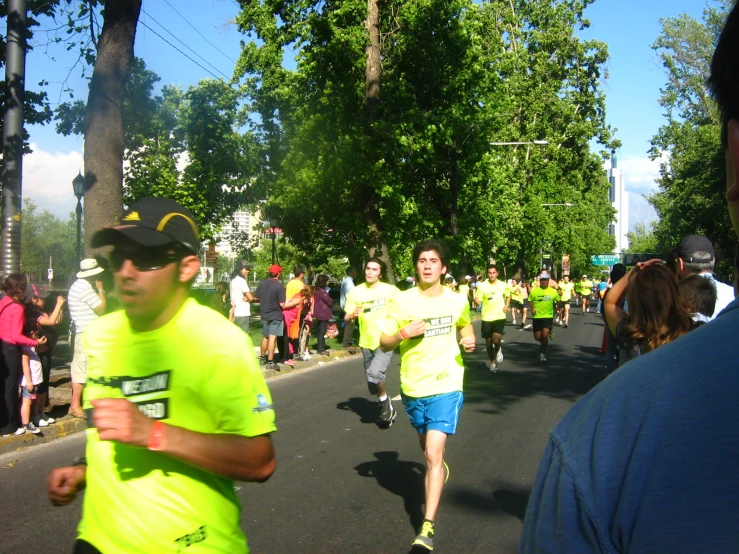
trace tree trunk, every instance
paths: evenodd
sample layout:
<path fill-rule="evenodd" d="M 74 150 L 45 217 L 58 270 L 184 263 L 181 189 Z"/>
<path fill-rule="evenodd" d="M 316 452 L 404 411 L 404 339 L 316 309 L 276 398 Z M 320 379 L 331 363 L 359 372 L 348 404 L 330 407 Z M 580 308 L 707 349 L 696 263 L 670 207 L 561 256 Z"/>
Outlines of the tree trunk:
<path fill-rule="evenodd" d="M 369 43 L 366 49 L 365 93 L 365 143 L 367 176 L 370 168 L 375 166 L 372 162 L 373 144 L 372 138 L 373 134 L 372 123 L 381 98 L 381 75 L 382 71 L 379 11 L 379 0 L 367 0 L 367 16 L 366 25 L 369 35 Z M 380 206 L 380 196 L 371 182 L 365 182 L 362 188 L 363 196 L 363 221 L 370 233 L 369 255 L 379 257 L 387 265 L 387 278 L 391 284 L 395 282 L 389 252 L 384 234 Z"/>
<path fill-rule="evenodd" d="M 85 122 L 84 160 L 85 174 L 84 214 L 85 220 L 85 251 L 87 256 L 95 254 L 90 245 L 93 234 L 101 228 L 113 225 L 120 221 L 123 210 L 122 184 L 123 180 L 123 132 L 122 111 L 124 86 L 130 72 L 136 28 L 141 6 L 141 0 L 116 0 L 106 2 L 103 28 L 97 43 L 97 56 L 90 85 Z"/>

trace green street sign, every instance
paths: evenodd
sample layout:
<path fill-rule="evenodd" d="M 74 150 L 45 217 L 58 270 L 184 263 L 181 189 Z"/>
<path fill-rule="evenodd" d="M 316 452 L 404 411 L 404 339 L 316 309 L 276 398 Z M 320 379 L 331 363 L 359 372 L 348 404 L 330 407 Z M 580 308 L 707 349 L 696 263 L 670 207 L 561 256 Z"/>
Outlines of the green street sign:
<path fill-rule="evenodd" d="M 592 265 L 599 266 L 612 266 L 620 262 L 620 256 L 613 254 L 606 254 L 602 255 L 597 255 L 591 256 L 591 261 Z"/>

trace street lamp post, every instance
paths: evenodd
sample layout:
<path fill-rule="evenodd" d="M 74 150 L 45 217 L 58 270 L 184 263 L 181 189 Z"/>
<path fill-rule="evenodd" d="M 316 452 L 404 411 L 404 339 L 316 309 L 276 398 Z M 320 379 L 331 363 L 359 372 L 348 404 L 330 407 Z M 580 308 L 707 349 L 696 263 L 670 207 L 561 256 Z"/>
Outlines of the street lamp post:
<path fill-rule="evenodd" d="M 536 140 L 532 141 L 523 141 L 501 142 L 490 142 L 490 145 L 502 146 L 511 145 L 546 145 L 550 143 L 546 140 Z"/>
<path fill-rule="evenodd" d="M 81 259 L 81 229 L 82 207 L 81 201 L 84 194 L 84 185 L 85 181 L 80 171 L 77 176 L 72 181 L 74 193 L 77 199 L 76 214 L 77 233 L 76 254 L 77 267 L 79 267 Z"/>

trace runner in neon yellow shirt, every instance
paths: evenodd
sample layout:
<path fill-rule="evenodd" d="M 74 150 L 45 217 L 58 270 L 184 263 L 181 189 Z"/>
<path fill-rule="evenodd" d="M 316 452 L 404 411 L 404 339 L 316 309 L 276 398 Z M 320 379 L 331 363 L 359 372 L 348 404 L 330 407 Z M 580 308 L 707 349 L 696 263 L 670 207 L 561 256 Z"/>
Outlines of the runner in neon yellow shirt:
<path fill-rule="evenodd" d="M 562 307 L 562 312 L 558 320 L 567 328 L 569 323 L 570 309 L 570 303 L 575 285 L 569 280 L 569 275 L 565 275 L 559 284 L 558 291 L 561 297 Z"/>
<path fill-rule="evenodd" d="M 580 285 L 581 289 L 583 314 L 589 313 L 589 302 L 592 291 L 594 284 L 591 280 L 588 279 L 587 275 L 583 275 Z"/>
<path fill-rule="evenodd" d="M 542 273 L 539 277 L 539 287 L 533 288 L 529 294 L 529 300 L 532 312 L 534 337 L 540 344 L 540 361 L 545 362 L 550 333 L 552 328 L 555 306 L 560 299 L 556 289 L 549 287 L 549 273 Z"/>
<path fill-rule="evenodd" d="M 504 282 L 497 279 L 498 271 L 496 265 L 490 264 L 487 269 L 488 279 L 480 283 L 475 294 L 475 306 L 482 305 L 481 319 L 482 317 L 481 330 L 482 337 L 486 342 L 486 348 L 490 363 L 490 372 L 497 373 L 497 365 L 503 361 L 501 342 L 506 322 L 506 315 L 510 305 L 510 287 Z"/>
<path fill-rule="evenodd" d="M 365 263 L 365 282 L 352 289 L 347 296 L 345 307 L 345 320 L 349 323 L 358 318 L 360 327 L 360 336 L 359 345 L 362 350 L 369 392 L 378 396 L 379 408 L 379 421 L 381 426 L 391 426 L 396 417 L 396 412 L 387 393 L 385 384 L 387 368 L 392 358 L 393 351 L 385 352 L 380 348 L 380 339 L 388 308 L 393 302 L 398 291 L 396 287 L 380 281 L 386 275 L 386 264 L 378 258 L 372 257 Z"/>
<path fill-rule="evenodd" d="M 92 247 L 113 246 L 110 259 L 123 309 L 100 318 L 85 331 L 84 346 L 89 358 L 84 407 L 88 415 L 86 464 L 53 469 L 47 480 L 50 499 L 57 505 L 69 504 L 79 490 L 86 489 L 75 552 L 135 553 L 170 552 L 249 552 L 245 537 L 240 528 L 240 506 L 234 491 L 234 480 L 265 481 L 276 469 L 270 434 L 276 430 L 272 402 L 248 336 L 216 312 L 188 298 L 190 285 L 200 270 L 197 227 L 190 212 L 168 198 L 152 198 L 135 203 L 123 217 L 123 225 L 98 231 L 93 238 Z"/>
<path fill-rule="evenodd" d="M 522 315 L 524 294 L 523 288 L 517 279 L 512 279 L 512 283 L 510 292 L 510 296 L 512 313 L 512 322 L 514 326 L 517 325 L 516 313 L 518 313 Z M 523 325 L 524 320 L 522 316 L 521 321 Z"/>
<path fill-rule="evenodd" d="M 448 436 L 455 432 L 463 399 L 463 384 L 464 368 L 459 346 L 469 353 L 475 350 L 475 339 L 467 302 L 462 296 L 442 286 L 441 280 L 447 269 L 449 251 L 445 244 L 437 240 L 425 240 L 413 248 L 413 260 L 418 276 L 418 287 L 399 293 L 386 321 L 381 340 L 382 349 L 389 352 L 400 345 L 401 365 L 400 379 L 403 402 L 412 424 L 418 433 L 427 465 L 425 484 L 425 520 L 412 546 L 433 550 L 434 522 L 448 470 L 444 458 L 444 451 Z M 457 329 L 462 338 L 457 342 Z"/>

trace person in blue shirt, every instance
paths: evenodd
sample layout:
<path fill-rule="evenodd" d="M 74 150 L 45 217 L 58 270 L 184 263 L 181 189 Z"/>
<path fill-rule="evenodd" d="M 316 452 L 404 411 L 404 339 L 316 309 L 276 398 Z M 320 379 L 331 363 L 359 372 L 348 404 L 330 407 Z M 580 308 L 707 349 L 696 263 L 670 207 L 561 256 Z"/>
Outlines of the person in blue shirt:
<path fill-rule="evenodd" d="M 603 299 L 606 291 L 608 287 L 608 285 L 605 278 L 601 277 L 600 281 L 597 287 L 598 293 L 598 299 L 599 301 L 597 309 L 597 314 L 601 314 L 603 310 Z"/>
<path fill-rule="evenodd" d="M 529 500 L 520 547 L 520 554 L 601 552 L 614 553 L 730 553 L 739 551 L 739 393 L 739 339 L 739 300 L 734 300 L 715 320 L 665 346 L 637 358 L 617 370 L 574 405 L 551 432 Z M 739 7 L 733 6 L 713 57 L 709 82 L 722 114 L 722 141 L 726 158 L 727 200 L 735 232 L 739 233 L 739 99 Z"/>

